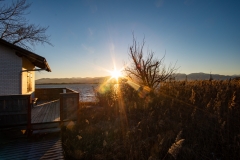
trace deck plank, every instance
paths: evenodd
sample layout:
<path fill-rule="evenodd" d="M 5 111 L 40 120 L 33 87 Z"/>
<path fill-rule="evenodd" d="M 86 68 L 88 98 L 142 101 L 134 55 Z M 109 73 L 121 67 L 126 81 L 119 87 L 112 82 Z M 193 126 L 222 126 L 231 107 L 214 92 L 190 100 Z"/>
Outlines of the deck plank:
<path fill-rule="evenodd" d="M 50 121 L 54 121 L 55 110 L 56 102 L 54 102 L 51 107 L 52 109 L 52 111 L 48 118 L 49 118 Z"/>
<path fill-rule="evenodd" d="M 49 108 L 50 109 L 49 112 L 50 112 L 47 116 L 46 121 L 52 121 L 50 122 L 54 121 L 53 116 L 51 115 L 55 114 L 54 111 L 55 113 L 55 108 L 56 102 L 54 102 L 54 104 L 53 102 Z"/>
<path fill-rule="evenodd" d="M 36 113 L 35 119 L 32 120 L 32 123 L 41 123 L 45 112 L 46 108 L 45 106 L 41 106 L 42 110 L 41 108 L 41 111 Z M 32 112 L 36 112 L 33 108 Z"/>
<path fill-rule="evenodd" d="M 56 108 L 57 104 L 56 104 L 52 107 L 54 107 L 53 110 L 51 117 L 51 118 L 54 122 L 55 118 L 55 115 L 57 111 Z M 57 103 L 57 102 L 56 101 L 56 103 Z"/>
<path fill-rule="evenodd" d="M 60 103 L 59 101 L 55 102 L 57 103 L 55 107 L 54 121 L 60 121 Z M 58 105 L 59 107 L 57 107 Z"/>
<path fill-rule="evenodd" d="M 53 110 L 51 117 L 52 115 L 51 119 L 54 121 L 58 121 L 61 119 L 58 119 L 60 115 L 60 110 L 58 106 L 59 106 L 59 102 L 55 102 L 57 103 L 52 107 L 54 107 Z"/>
<path fill-rule="evenodd" d="M 32 111 L 32 119 L 35 120 L 37 119 L 39 115 L 42 111 L 42 110 L 45 108 L 41 106 L 39 107 L 33 108 Z"/>
<path fill-rule="evenodd" d="M 60 105 L 59 100 L 55 100 L 53 101 L 49 101 L 41 102 L 41 104 L 37 105 L 38 106 L 32 108 L 32 114 L 31 118 L 32 118 L 31 122 L 34 123 L 42 123 L 51 122 L 55 122 L 60 120 L 60 108 L 59 110 Z"/>
<path fill-rule="evenodd" d="M 48 112 L 47 110 L 48 114 L 45 115 L 44 121 L 47 122 L 51 121 L 51 118 L 50 118 L 53 111 L 53 107 L 52 109 L 53 105 L 53 103 L 51 103 L 48 108 Z"/>
<path fill-rule="evenodd" d="M 32 109 L 32 115 L 31 116 L 33 120 L 36 119 L 37 116 L 41 111 L 43 107 L 36 107 Z M 34 111 L 33 112 L 33 110 L 34 110 Z"/>
<path fill-rule="evenodd" d="M 44 107 L 46 108 L 44 113 L 43 114 L 42 112 L 43 116 L 42 122 L 47 122 L 47 117 L 48 119 L 49 114 L 51 114 L 51 104 L 48 105 Z"/>

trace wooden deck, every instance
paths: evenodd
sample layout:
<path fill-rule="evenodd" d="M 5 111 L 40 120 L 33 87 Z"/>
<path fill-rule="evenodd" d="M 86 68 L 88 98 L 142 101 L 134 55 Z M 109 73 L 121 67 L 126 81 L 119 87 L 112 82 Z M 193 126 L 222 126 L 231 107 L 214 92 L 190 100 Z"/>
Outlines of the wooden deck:
<path fill-rule="evenodd" d="M 26 160 L 39 159 L 63 160 L 64 158 L 63 154 L 62 143 L 60 137 L 56 137 L 52 138 L 45 138 L 47 139 L 42 138 L 41 140 L 37 140 L 25 139 L 23 140 L 5 144 L 4 146 L 0 146 L 0 159 L 8 160 L 17 159 L 22 159 Z"/>
<path fill-rule="evenodd" d="M 74 125 L 73 121 L 77 120 L 77 113 L 79 101 L 79 93 L 69 89 L 65 88 L 58 88 L 52 89 L 46 88 L 48 89 L 39 89 L 35 91 L 35 96 L 44 101 L 37 102 L 37 105 L 32 106 L 31 102 L 31 95 L 18 95 L 0 96 L 0 112 L 1 110 L 0 119 L 0 159 L 47 159 L 64 159 L 62 144 L 61 139 L 61 125 Z M 48 100 L 50 99 L 58 99 L 56 100 Z"/>
<path fill-rule="evenodd" d="M 57 122 L 61 121 L 60 120 L 60 104 L 59 100 L 54 100 L 52 101 L 44 101 L 38 102 L 38 105 L 37 105 L 32 108 L 31 115 L 31 122 L 32 124 L 37 123 Z"/>
<path fill-rule="evenodd" d="M 0 142 L 0 159 L 8 160 L 15 159 L 40 159 L 63 160 L 64 158 L 62 144 L 60 136 L 60 130 L 58 122 L 60 122 L 60 104 L 59 100 L 54 100 L 52 101 L 42 101 L 38 102 L 38 105 L 33 106 L 31 110 L 31 122 L 33 131 L 32 136 L 28 138 L 23 136 L 23 133 L 21 133 L 21 126 L 19 129 L 15 127 L 11 129 L 7 130 L 2 130 L 0 136 L 5 141 Z"/>

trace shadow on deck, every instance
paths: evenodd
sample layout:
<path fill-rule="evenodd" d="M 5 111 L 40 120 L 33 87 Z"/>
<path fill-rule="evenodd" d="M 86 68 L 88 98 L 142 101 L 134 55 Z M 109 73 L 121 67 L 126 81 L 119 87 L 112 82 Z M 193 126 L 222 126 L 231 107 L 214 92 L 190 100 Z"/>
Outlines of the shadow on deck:
<path fill-rule="evenodd" d="M 64 159 L 64 158 L 61 139 L 59 135 L 58 133 L 58 135 L 54 135 L 41 137 L 36 139 L 30 138 L 32 139 L 23 139 L 16 141 L 11 142 L 4 145 L 0 146 L 0 159 L 50 159 L 60 159 L 58 160 Z"/>

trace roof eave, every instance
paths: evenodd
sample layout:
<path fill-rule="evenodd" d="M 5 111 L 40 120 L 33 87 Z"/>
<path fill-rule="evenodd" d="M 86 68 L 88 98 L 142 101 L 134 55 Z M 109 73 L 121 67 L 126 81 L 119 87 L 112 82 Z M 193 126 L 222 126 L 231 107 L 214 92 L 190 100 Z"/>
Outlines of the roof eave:
<path fill-rule="evenodd" d="M 49 72 L 51 72 L 50 66 L 48 64 L 45 58 L 32 52 L 20 47 L 6 41 L 0 38 L 0 43 L 8 47 L 13 49 L 14 50 L 15 50 L 16 55 L 20 56 L 18 57 L 22 57 L 22 56 L 26 58 L 32 63 L 36 66 L 42 69 L 44 69 Z"/>

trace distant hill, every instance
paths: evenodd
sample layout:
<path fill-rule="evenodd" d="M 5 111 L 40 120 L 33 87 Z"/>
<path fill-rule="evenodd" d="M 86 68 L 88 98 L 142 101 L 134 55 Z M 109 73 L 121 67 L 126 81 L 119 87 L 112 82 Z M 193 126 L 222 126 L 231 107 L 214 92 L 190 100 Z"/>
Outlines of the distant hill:
<path fill-rule="evenodd" d="M 199 73 L 183 74 L 182 73 L 176 74 L 176 80 L 185 80 L 187 75 L 187 80 L 209 80 L 210 78 L 210 74 L 202 73 L 201 72 Z M 215 80 L 226 80 L 231 78 L 232 79 L 239 76 L 240 75 L 236 75 L 230 76 L 226 75 L 212 74 L 212 78 Z"/>
<path fill-rule="evenodd" d="M 110 77 L 95 77 L 93 78 L 88 77 L 84 78 L 45 78 L 39 79 L 34 82 L 37 84 L 66 84 L 77 83 L 92 84 L 97 83 L 101 83 L 108 79 Z M 187 75 L 187 80 L 207 80 L 210 78 L 210 74 L 202 73 L 195 73 L 187 74 L 180 73 L 176 74 L 176 80 L 185 80 Z M 226 76 L 227 75 L 212 74 L 212 78 L 215 80 L 226 80 L 231 78 L 232 79 L 236 77 L 240 77 L 240 75 Z"/>
<path fill-rule="evenodd" d="M 80 83 L 86 83 L 84 84 L 89 83 L 87 84 L 101 83 L 108 78 L 110 77 L 95 77 L 93 78 L 87 77 L 85 78 L 45 78 L 39 79 L 34 82 L 37 84 L 63 84 Z"/>

